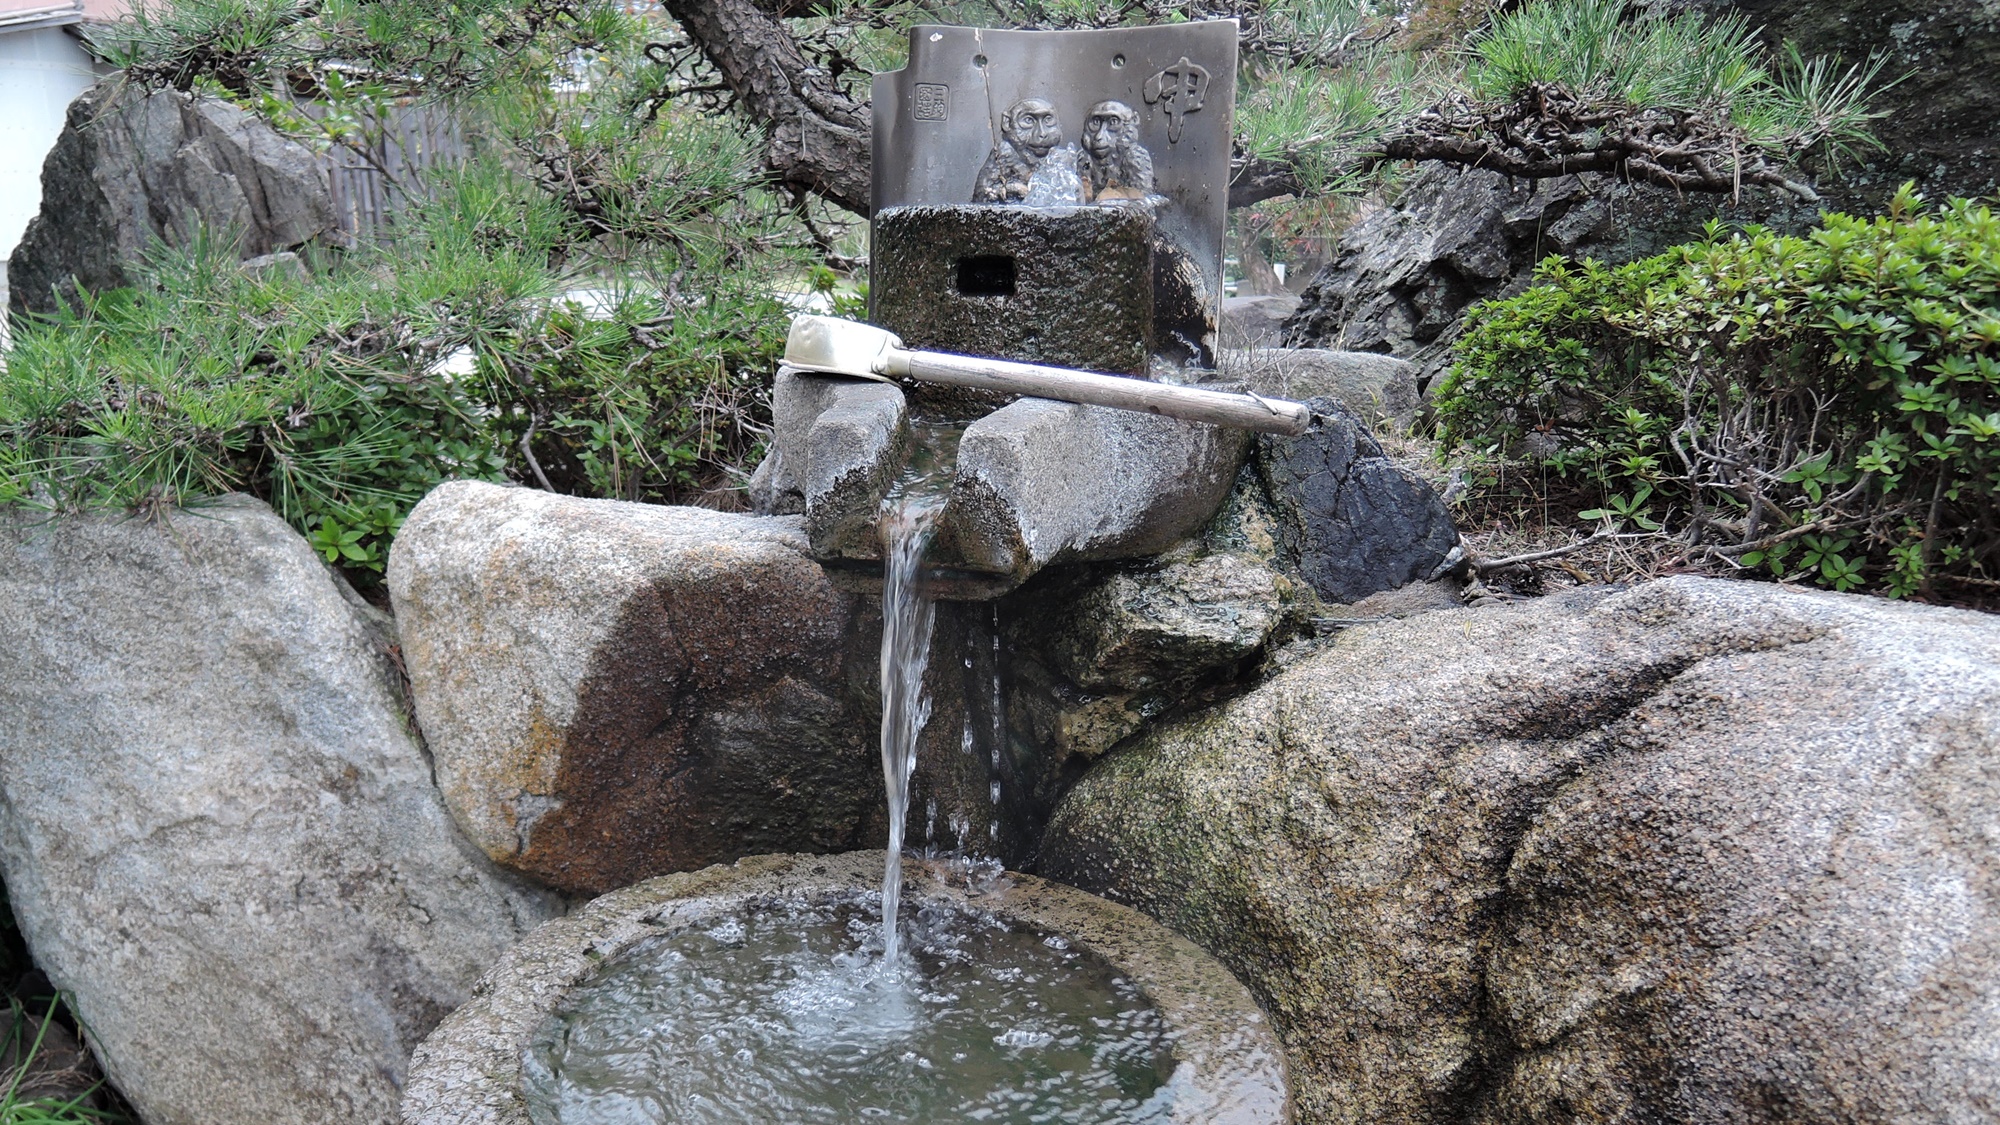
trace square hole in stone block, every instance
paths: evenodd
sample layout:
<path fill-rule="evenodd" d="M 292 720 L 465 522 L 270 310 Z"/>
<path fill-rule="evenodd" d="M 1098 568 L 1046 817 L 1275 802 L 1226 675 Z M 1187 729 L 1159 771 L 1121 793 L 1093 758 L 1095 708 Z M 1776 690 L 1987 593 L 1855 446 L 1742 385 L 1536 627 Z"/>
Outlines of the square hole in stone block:
<path fill-rule="evenodd" d="M 981 255 L 957 259 L 957 290 L 961 295 L 989 297 L 1013 297 L 1016 291 L 1016 261 L 1014 257 L 1003 255 Z"/>

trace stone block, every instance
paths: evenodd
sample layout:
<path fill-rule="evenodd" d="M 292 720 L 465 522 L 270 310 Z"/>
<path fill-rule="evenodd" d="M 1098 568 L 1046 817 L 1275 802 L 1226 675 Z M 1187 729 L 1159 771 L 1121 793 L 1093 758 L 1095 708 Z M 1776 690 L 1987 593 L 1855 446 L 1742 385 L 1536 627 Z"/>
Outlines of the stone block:
<path fill-rule="evenodd" d="M 871 526 L 881 499 L 908 455 L 907 407 L 902 389 L 894 385 L 780 368 L 773 388 L 773 431 L 770 451 L 753 475 L 750 486 L 752 507 L 759 515 L 806 514 L 810 537 L 827 545 L 823 553 L 832 556 L 859 549 L 859 557 L 876 557 L 861 545 L 874 541 L 872 529 L 856 538 L 856 524 Z"/>
<path fill-rule="evenodd" d="M 1329 398 L 1309 399 L 1318 417 L 1313 430 L 1296 437 L 1260 436 L 1254 460 L 1260 480 L 1276 511 L 1284 555 L 1321 597 L 1344 605 L 1416 581 L 1438 579 L 1463 564 L 1464 555 L 1450 513 L 1430 485 L 1387 458 L 1360 420 Z"/>
<path fill-rule="evenodd" d="M 879 537 L 875 526 L 882 500 L 908 458 L 911 439 L 905 393 L 897 386 L 879 383 L 863 383 L 841 388 L 833 406 L 819 415 L 808 431 L 803 479 L 805 529 L 815 555 L 826 557 L 879 557 Z"/>
<path fill-rule="evenodd" d="M 941 517 L 931 556 L 939 565 L 1003 577 L 1011 587 L 1051 563 L 1104 560 L 1156 554 L 1203 528 L 1229 492 L 1250 440 L 1245 431 L 1106 407 L 1023 399 L 972 423 L 961 438 L 950 499 Z"/>
<path fill-rule="evenodd" d="M 871 256 L 872 319 L 900 335 L 909 347 L 1144 376 L 1154 349 L 1153 218 L 1142 209 L 1120 207 L 1027 208 L 999 206 L 924 206 L 887 209 L 873 218 Z"/>

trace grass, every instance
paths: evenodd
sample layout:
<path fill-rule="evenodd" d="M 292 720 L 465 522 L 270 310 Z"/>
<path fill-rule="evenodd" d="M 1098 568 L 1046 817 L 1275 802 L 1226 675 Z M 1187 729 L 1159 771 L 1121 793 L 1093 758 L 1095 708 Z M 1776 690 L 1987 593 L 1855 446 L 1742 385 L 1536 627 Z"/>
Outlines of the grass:
<path fill-rule="evenodd" d="M 43 1060 L 49 1032 L 64 1001 L 53 996 L 39 1018 L 33 1017 L 18 998 L 11 998 L 11 1033 L 4 1049 L 6 1058 L 19 1059 L 5 1071 L 5 1089 L 0 1094 L 0 1125 L 111 1125 L 131 1120 L 122 1113 L 101 1109 L 91 1104 L 105 1087 L 101 1080 L 92 1081 L 87 1087 L 71 1095 L 42 1092 L 52 1079 L 67 1079 L 69 1085 L 88 1076 L 74 1069 L 58 1070 L 37 1069 L 36 1063 Z M 30 1026 L 35 1030 L 31 1040 L 26 1034 Z"/>

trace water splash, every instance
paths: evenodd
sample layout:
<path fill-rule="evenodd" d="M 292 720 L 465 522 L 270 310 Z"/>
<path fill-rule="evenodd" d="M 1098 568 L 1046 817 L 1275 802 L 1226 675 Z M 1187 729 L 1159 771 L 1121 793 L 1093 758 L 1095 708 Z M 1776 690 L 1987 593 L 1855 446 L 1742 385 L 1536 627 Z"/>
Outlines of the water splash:
<path fill-rule="evenodd" d="M 1032 172 L 1023 204 L 1032 207 L 1050 207 L 1079 206 L 1085 202 L 1082 181 L 1076 165 L 1080 154 L 1074 143 L 1053 151 Z"/>
<path fill-rule="evenodd" d="M 1083 1125 L 1163 1125 L 1179 1098 L 1172 1041 L 1159 1012 L 1136 984 L 1096 955 L 1054 935 L 934 902 L 911 912 L 903 972 L 883 974 L 869 951 L 875 923 L 863 899 L 758 902 L 742 913 L 647 939 L 611 960 L 538 1030 L 522 1060 L 522 1086 L 534 1125 L 747 1125 L 853 1125 L 857 1122 L 1059 1122 Z M 962 874 L 968 885 L 987 875 L 975 864 Z"/>
<path fill-rule="evenodd" d="M 920 568 L 941 503 L 935 496 L 906 494 L 889 500 L 880 523 L 884 561 L 883 634 L 880 662 L 882 706 L 881 749 L 889 818 L 889 832 L 882 895 L 883 964 L 891 972 L 898 970 L 900 950 L 898 917 L 902 876 L 902 857 L 910 780 L 915 768 L 918 737 L 929 716 L 930 702 L 923 688 L 934 618 L 934 604 L 920 588 Z"/>

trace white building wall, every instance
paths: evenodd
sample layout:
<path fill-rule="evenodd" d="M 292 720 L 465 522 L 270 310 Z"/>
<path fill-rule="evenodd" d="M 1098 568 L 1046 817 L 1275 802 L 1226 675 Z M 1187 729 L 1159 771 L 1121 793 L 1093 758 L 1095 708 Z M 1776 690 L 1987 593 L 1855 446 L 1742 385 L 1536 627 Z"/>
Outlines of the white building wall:
<path fill-rule="evenodd" d="M 78 42 L 59 26 L 0 34 L 0 260 L 11 254 L 30 219 L 40 210 L 40 173 L 46 156 L 61 131 L 69 103 L 96 80 L 92 63 Z M 5 291 L 4 273 L 0 273 L 0 295 Z"/>

